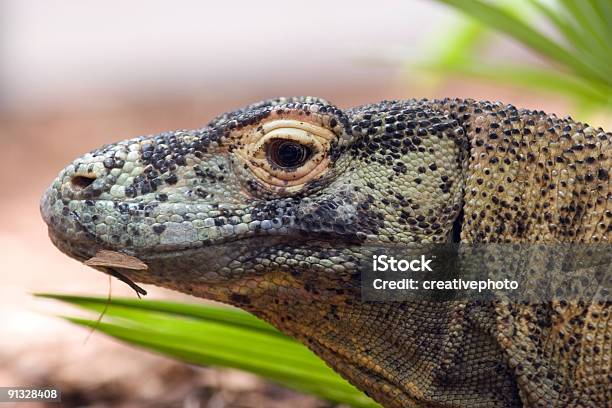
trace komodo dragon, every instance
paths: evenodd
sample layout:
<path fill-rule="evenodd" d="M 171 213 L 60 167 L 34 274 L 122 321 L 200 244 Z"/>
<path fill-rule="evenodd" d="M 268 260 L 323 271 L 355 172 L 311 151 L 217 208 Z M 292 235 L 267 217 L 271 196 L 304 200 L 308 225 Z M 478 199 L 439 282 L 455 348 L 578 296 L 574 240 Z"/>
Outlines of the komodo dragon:
<path fill-rule="evenodd" d="M 305 344 L 348 380 L 386 407 L 612 406 L 612 324 L 608 299 L 584 303 L 553 301 L 540 305 L 502 303 L 438 302 L 366 302 L 361 299 L 355 277 L 356 264 L 363 258 L 362 247 L 379 243 L 401 245 L 455 241 L 466 243 L 610 243 L 612 212 L 610 178 L 612 133 L 566 118 L 503 104 L 462 99 L 387 101 L 344 110 L 314 96 L 269 99 L 217 117 L 202 129 L 169 132 L 108 144 L 77 159 L 60 173 L 42 199 L 41 210 L 55 245 L 72 257 L 85 262 L 103 248 L 139 258 L 149 269 L 106 268 L 107 273 L 234 305 L 253 313 Z"/>

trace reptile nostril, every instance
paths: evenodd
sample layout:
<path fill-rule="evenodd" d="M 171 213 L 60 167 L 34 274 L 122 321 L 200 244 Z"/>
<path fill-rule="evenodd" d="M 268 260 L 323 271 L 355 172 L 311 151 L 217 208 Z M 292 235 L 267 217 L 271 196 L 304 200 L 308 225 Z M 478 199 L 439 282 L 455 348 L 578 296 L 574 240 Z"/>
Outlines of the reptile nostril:
<path fill-rule="evenodd" d="M 76 175 L 71 178 L 71 184 L 74 189 L 78 191 L 82 190 L 86 188 L 92 184 L 96 179 L 96 175 Z"/>

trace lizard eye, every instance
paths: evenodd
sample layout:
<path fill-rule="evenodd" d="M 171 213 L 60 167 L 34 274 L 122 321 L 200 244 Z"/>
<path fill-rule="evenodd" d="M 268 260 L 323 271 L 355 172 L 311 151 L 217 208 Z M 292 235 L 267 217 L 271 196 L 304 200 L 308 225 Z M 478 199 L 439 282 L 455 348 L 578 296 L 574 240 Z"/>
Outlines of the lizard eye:
<path fill-rule="evenodd" d="M 299 190 L 310 181 L 322 177 L 327 170 L 329 160 L 328 156 L 332 142 L 338 138 L 331 130 L 321 124 L 304 120 L 298 120 L 291 118 L 276 118 L 236 134 L 240 139 L 240 144 L 234 152 L 242 162 L 262 184 L 273 190 L 282 189 L 284 193 L 291 193 Z"/>
<path fill-rule="evenodd" d="M 312 156 L 313 150 L 307 146 L 290 140 L 282 139 L 275 139 L 268 142 L 266 148 L 268 161 L 273 165 L 288 170 L 294 169 L 301 166 Z"/>

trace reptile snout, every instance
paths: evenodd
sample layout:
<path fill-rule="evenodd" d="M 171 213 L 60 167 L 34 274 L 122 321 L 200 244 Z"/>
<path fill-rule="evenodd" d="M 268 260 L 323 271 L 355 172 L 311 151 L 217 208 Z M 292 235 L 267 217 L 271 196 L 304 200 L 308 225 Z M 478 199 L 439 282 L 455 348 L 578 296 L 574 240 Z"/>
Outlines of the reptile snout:
<path fill-rule="evenodd" d="M 104 165 L 102 158 L 85 156 L 76 160 L 62 171 L 58 177 L 60 184 L 59 191 L 62 198 L 70 200 L 78 200 L 97 199 L 112 181 L 108 170 Z"/>
<path fill-rule="evenodd" d="M 45 192 L 41 200 L 40 207 L 41 214 L 49 229 L 49 234 L 53 242 L 62 250 L 72 256 L 79 258 L 86 258 L 98 245 L 97 233 L 94 227 L 95 221 L 103 215 L 98 207 L 104 200 L 109 189 L 109 185 L 113 183 L 111 171 L 104 163 L 104 156 L 88 153 L 78 158 L 61 170 L 55 179 Z"/>
<path fill-rule="evenodd" d="M 140 139 L 112 145 L 107 145 L 78 157 L 71 163 L 62 169 L 45 194 L 41 203 L 41 210 L 43 217 L 51 229 L 57 229 L 64 223 L 74 221 L 75 225 L 88 226 L 93 226 L 92 222 L 106 213 L 111 216 L 112 208 L 108 206 L 126 198 L 126 186 L 130 180 L 142 173 L 142 166 L 139 161 L 140 157 L 139 146 Z"/>

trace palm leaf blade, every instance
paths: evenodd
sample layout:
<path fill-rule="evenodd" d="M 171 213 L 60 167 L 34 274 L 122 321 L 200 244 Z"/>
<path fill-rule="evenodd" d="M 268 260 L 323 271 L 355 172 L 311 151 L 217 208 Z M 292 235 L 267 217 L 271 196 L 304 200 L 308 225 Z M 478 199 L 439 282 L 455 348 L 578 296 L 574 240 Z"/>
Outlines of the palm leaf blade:
<path fill-rule="evenodd" d="M 238 310 L 206 305 L 157 301 L 121 299 L 112 299 L 106 308 L 105 321 L 99 322 L 89 319 L 70 317 L 65 318 L 78 325 L 95 328 L 108 335 L 128 343 L 193 364 L 235 368 L 256 374 L 290 388 L 326 399 L 360 408 L 375 408 L 377 404 L 334 372 L 321 360 L 303 345 L 279 332 L 275 328 L 247 313 Z M 94 312 L 102 312 L 108 302 L 106 298 L 49 294 L 40 294 L 36 296 L 58 300 Z"/>
<path fill-rule="evenodd" d="M 587 64 L 581 56 L 574 53 L 549 38 L 528 24 L 503 9 L 479 0 L 464 1 L 458 0 L 437 0 L 461 11 L 493 29 L 504 33 L 517 40 L 526 46 L 558 63 L 585 78 L 612 86 L 612 77 L 610 73 L 610 68 L 599 64 Z"/>

